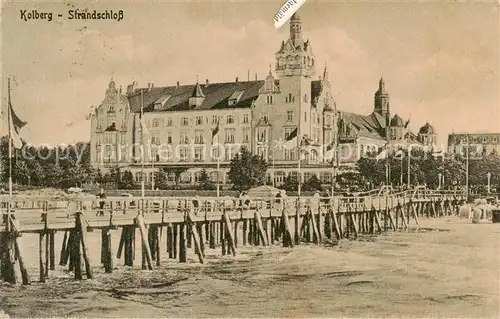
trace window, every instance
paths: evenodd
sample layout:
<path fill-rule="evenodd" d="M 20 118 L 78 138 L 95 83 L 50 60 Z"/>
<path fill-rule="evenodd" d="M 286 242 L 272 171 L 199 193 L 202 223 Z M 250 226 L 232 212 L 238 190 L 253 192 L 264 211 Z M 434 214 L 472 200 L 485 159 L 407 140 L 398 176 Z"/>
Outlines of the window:
<path fill-rule="evenodd" d="M 304 115 L 304 121 L 307 122 L 307 112 L 305 112 Z"/>
<path fill-rule="evenodd" d="M 289 93 L 287 97 L 285 97 L 285 103 L 291 103 L 295 102 L 295 97 L 291 95 L 293 94 Z"/>
<path fill-rule="evenodd" d="M 272 95 L 268 95 L 267 97 L 266 95 L 266 100 L 267 104 L 273 104 L 273 97 Z"/>
<path fill-rule="evenodd" d="M 232 159 L 232 149 L 230 148 L 225 148 L 225 161 L 231 161 Z"/>
<path fill-rule="evenodd" d="M 196 125 L 202 125 L 203 123 L 203 117 L 201 116 L 197 116 L 196 119 Z"/>
<path fill-rule="evenodd" d="M 228 143 L 234 143 L 235 139 L 235 130 L 233 129 L 226 129 L 225 132 L 225 142 Z"/>
<path fill-rule="evenodd" d="M 319 129 L 313 129 L 313 140 L 317 142 L 319 142 L 320 137 L 319 134 Z"/>
<path fill-rule="evenodd" d="M 306 103 L 308 102 L 308 98 L 307 94 L 304 94 L 304 100 L 303 98 L 305 104 Z"/>
<path fill-rule="evenodd" d="M 493 137 L 493 139 L 492 137 L 493 143 L 497 143 L 497 137 Z"/>
<path fill-rule="evenodd" d="M 243 123 L 245 124 L 249 123 L 249 116 L 248 114 L 244 114 L 243 119 Z"/>
<path fill-rule="evenodd" d="M 232 124 L 234 123 L 234 119 L 232 115 L 227 115 L 226 120 L 226 124 Z"/>
<path fill-rule="evenodd" d="M 153 119 L 152 123 L 152 127 L 160 127 L 161 121 L 161 120 L 156 118 L 154 119 Z"/>
<path fill-rule="evenodd" d="M 295 160 L 295 149 L 285 149 L 284 152 L 284 159 L 287 161 Z"/>
<path fill-rule="evenodd" d="M 288 139 L 290 135 L 295 129 L 294 127 L 286 127 L 285 130 L 285 140 L 287 140 Z"/>
<path fill-rule="evenodd" d="M 312 178 L 313 174 L 310 172 L 304 172 L 304 182 L 306 182 L 310 180 Z"/>
<path fill-rule="evenodd" d="M 249 142 L 249 138 L 250 134 L 249 129 L 243 129 L 243 143 L 247 143 Z"/>
<path fill-rule="evenodd" d="M 217 160 L 217 159 L 219 156 L 219 148 L 212 148 L 211 152 L 212 160 Z"/>
<path fill-rule="evenodd" d="M 195 148 L 194 151 L 194 161 L 196 162 L 200 162 L 204 160 L 203 157 L 203 148 Z"/>
<path fill-rule="evenodd" d="M 320 124 L 320 118 L 319 114 L 316 114 L 316 123 L 319 124 Z"/>
<path fill-rule="evenodd" d="M 264 128 L 259 128 L 257 134 L 257 141 L 259 142 L 263 142 L 267 140 L 266 135 L 266 129 Z"/>
<path fill-rule="evenodd" d="M 181 120 L 181 125 L 183 126 L 187 126 L 189 123 L 189 121 L 187 117 L 182 117 Z"/>
<path fill-rule="evenodd" d="M 182 144 L 189 144 L 189 138 L 187 132 L 180 132 L 180 138 L 179 143 Z"/>
<path fill-rule="evenodd" d="M 167 144 L 172 144 L 172 134 L 171 132 L 167 132 Z"/>
<path fill-rule="evenodd" d="M 115 112 L 115 108 L 114 105 L 109 105 L 108 110 L 108 112 Z"/>
<path fill-rule="evenodd" d="M 167 118 L 167 125 L 168 127 L 172 126 L 172 118 Z"/>
<path fill-rule="evenodd" d="M 268 122 L 269 118 L 268 112 L 261 112 L 260 117 L 260 118 L 266 122 Z"/>
<path fill-rule="evenodd" d="M 97 128 L 99 129 L 103 127 L 103 120 L 99 120 L 97 124 Z"/>
<path fill-rule="evenodd" d="M 153 132 L 151 138 L 151 144 L 158 145 L 160 144 L 160 138 L 159 133 L 155 132 Z"/>
<path fill-rule="evenodd" d="M 258 147 L 257 152 L 258 156 L 259 156 L 264 159 L 266 159 L 266 147 Z"/>
<path fill-rule="evenodd" d="M 321 171 L 320 176 L 321 183 L 326 184 L 328 184 L 332 182 L 332 174 L 329 172 L 322 172 Z"/>
<path fill-rule="evenodd" d="M 188 149 L 180 149 L 180 161 L 182 162 L 186 162 L 188 159 Z"/>
<path fill-rule="evenodd" d="M 217 124 L 219 120 L 218 116 L 217 115 L 213 115 L 212 118 L 212 124 Z"/>
<path fill-rule="evenodd" d="M 325 120 L 325 124 L 330 125 L 331 125 L 331 117 L 330 115 L 326 115 Z"/>
<path fill-rule="evenodd" d="M 293 111 L 287 111 L 287 121 L 289 122 L 293 121 Z"/>
<path fill-rule="evenodd" d="M 204 132 L 202 131 L 195 131 L 195 139 L 194 143 L 197 144 L 203 144 L 204 142 Z"/>

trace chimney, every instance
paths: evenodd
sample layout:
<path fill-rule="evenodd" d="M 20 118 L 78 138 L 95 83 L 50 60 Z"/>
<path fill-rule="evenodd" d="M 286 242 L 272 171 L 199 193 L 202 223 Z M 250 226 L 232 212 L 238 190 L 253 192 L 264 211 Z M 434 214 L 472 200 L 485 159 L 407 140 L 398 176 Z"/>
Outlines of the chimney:
<path fill-rule="evenodd" d="M 153 87 L 154 86 L 153 83 L 148 83 L 148 91 L 152 91 L 151 90 Z"/>
<path fill-rule="evenodd" d="M 177 82 L 177 87 L 181 86 L 180 85 L 180 82 L 178 80 Z"/>
<path fill-rule="evenodd" d="M 235 82 L 238 83 L 238 77 L 236 77 Z"/>
<path fill-rule="evenodd" d="M 138 87 L 138 83 L 135 81 L 134 80 L 132 84 L 127 86 L 127 94 L 131 94 L 135 92 L 136 91 Z"/>
<path fill-rule="evenodd" d="M 206 86 L 210 85 L 209 84 L 209 80 L 207 78 L 206 80 Z"/>
<path fill-rule="evenodd" d="M 257 81 L 257 73 L 255 73 L 255 81 Z"/>

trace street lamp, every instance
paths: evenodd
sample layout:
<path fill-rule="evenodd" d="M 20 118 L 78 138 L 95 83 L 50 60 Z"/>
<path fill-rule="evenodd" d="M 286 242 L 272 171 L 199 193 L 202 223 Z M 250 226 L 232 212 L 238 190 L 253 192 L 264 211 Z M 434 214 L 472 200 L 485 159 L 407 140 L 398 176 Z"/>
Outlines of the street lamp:
<path fill-rule="evenodd" d="M 442 175 L 440 171 L 438 174 L 438 180 L 439 184 L 438 185 L 438 189 L 441 189 L 441 184 L 442 180 L 441 177 Z"/>
<path fill-rule="evenodd" d="M 488 195 L 490 192 L 491 178 L 491 174 L 489 171 L 487 174 L 487 191 Z"/>

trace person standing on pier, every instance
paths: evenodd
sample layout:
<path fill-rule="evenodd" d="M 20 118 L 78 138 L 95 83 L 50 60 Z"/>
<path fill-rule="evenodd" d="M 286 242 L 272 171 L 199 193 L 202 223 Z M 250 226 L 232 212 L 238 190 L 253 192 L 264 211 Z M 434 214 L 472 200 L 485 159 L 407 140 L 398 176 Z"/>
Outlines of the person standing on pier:
<path fill-rule="evenodd" d="M 99 209 L 101 209 L 97 212 L 96 216 L 104 216 L 104 208 L 105 202 L 106 201 L 102 200 L 99 203 Z M 105 193 L 103 188 L 101 188 L 99 193 L 96 195 L 98 199 L 105 199 L 106 197 Z"/>

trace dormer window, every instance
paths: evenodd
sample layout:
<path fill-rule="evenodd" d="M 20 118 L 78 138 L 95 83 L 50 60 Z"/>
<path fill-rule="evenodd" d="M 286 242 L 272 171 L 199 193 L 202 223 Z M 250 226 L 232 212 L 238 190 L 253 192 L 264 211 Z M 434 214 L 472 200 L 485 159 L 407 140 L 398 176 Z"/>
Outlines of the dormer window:
<path fill-rule="evenodd" d="M 165 105 L 168 100 L 169 100 L 170 96 L 171 95 L 166 95 L 168 96 L 163 96 L 159 98 L 159 99 L 154 102 L 154 109 L 157 110 L 164 108 Z"/>
<path fill-rule="evenodd" d="M 241 96 L 243 95 L 244 91 L 236 91 L 229 97 L 228 101 L 228 105 L 231 106 L 237 104 L 240 100 Z"/>

